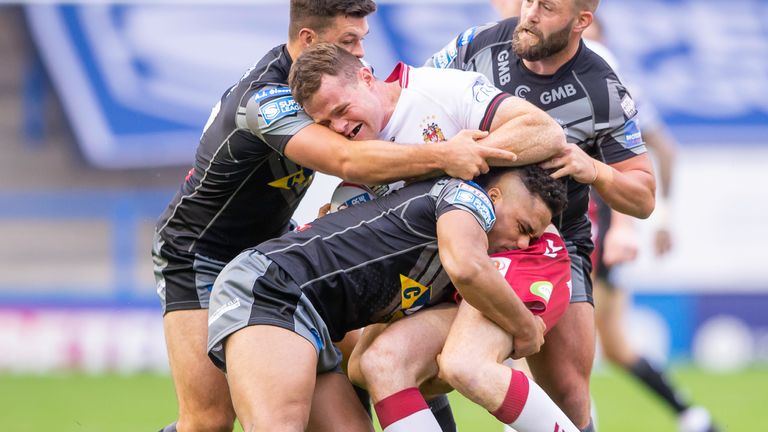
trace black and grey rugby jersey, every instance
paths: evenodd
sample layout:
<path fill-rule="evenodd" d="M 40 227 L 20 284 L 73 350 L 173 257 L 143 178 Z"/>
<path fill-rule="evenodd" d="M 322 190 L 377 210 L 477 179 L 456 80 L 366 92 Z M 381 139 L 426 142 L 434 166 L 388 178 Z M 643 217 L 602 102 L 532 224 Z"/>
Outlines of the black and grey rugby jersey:
<path fill-rule="evenodd" d="M 333 340 L 340 340 L 346 332 L 376 322 L 385 322 L 441 301 L 451 295 L 450 281 L 439 260 L 436 221 L 445 212 L 458 209 L 471 213 L 487 233 L 496 221 L 493 205 L 483 189 L 473 183 L 444 177 L 413 184 L 378 199 L 358 204 L 316 220 L 276 239 L 265 242 L 255 248 L 277 264 L 296 282 L 326 323 Z"/>
<path fill-rule="evenodd" d="M 228 261 L 244 249 L 280 235 L 286 229 L 291 217 L 313 178 L 313 171 L 294 164 L 284 156 L 285 145 L 292 136 L 312 122 L 291 96 L 287 81 L 292 60 L 284 44 L 272 49 L 233 86 L 227 90 L 214 108 L 204 130 L 197 150 L 195 163 L 180 189 L 158 221 L 157 230 L 166 243 L 180 250 Z"/>
<path fill-rule="evenodd" d="M 512 50 L 512 36 L 519 19 L 515 17 L 498 22 L 471 28 L 463 32 L 427 61 L 427 66 L 477 71 L 491 79 L 495 86 L 506 92 L 525 99 L 545 111 L 562 125 L 569 143 L 576 143 L 589 155 L 608 164 L 616 163 L 647 152 L 635 119 L 637 112 L 630 94 L 607 63 L 599 56 L 587 48 L 582 41 L 576 55 L 552 75 L 538 75 L 527 69 L 520 58 Z M 589 186 L 568 179 L 568 206 L 564 213 L 552 219 L 567 241 L 590 241 L 590 227 L 588 218 Z"/>

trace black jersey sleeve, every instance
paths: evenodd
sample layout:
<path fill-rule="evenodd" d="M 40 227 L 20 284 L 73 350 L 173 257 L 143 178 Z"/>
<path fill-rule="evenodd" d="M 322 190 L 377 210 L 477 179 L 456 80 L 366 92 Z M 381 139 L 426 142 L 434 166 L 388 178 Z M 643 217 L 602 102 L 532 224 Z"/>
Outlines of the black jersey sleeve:
<path fill-rule="evenodd" d="M 294 99 L 286 85 L 266 85 L 247 92 L 238 110 L 237 120 L 239 128 L 246 129 L 269 145 L 273 149 L 283 155 L 285 146 L 292 136 L 313 122 L 303 109 Z"/>
<path fill-rule="evenodd" d="M 458 209 L 470 213 L 487 233 L 494 225 L 496 218 L 494 207 L 491 200 L 483 189 L 475 183 L 456 179 L 449 179 L 447 180 L 438 182 L 435 187 L 435 193 L 437 194 L 436 219 L 449 211 Z"/>
<path fill-rule="evenodd" d="M 607 105 L 595 107 L 595 131 L 597 144 L 599 148 L 600 155 L 604 162 L 610 164 L 620 162 L 647 152 L 646 147 L 637 123 L 637 109 L 630 93 L 614 74 L 610 74 L 604 81 L 606 87 Z"/>

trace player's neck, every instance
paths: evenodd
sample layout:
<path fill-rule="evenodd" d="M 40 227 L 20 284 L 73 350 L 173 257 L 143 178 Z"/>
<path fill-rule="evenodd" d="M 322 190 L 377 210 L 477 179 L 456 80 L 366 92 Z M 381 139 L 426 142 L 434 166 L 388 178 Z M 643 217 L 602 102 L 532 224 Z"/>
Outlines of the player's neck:
<path fill-rule="evenodd" d="M 376 80 L 375 85 L 380 86 L 378 93 L 380 96 L 380 102 L 385 109 L 385 115 L 382 120 L 382 123 L 379 128 L 381 132 L 388 124 L 394 112 L 400 97 L 402 90 L 402 88 L 397 80 L 390 82 Z"/>
<path fill-rule="evenodd" d="M 530 61 L 523 59 L 523 63 L 527 69 L 536 74 L 541 75 L 553 75 L 566 63 L 572 59 L 578 52 L 580 43 L 580 39 L 570 42 L 566 48 L 557 53 L 538 61 Z"/>
<path fill-rule="evenodd" d="M 299 56 L 303 51 L 304 48 L 301 41 L 297 39 L 298 40 L 292 41 L 289 40 L 286 46 L 288 53 L 291 57 L 291 61 L 294 62 Z"/>

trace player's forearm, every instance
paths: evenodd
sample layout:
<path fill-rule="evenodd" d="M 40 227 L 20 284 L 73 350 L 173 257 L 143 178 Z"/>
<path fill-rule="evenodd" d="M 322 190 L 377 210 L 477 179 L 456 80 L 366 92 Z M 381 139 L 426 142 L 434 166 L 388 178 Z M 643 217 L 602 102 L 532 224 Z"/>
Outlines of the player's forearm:
<path fill-rule="evenodd" d="M 465 301 L 480 311 L 485 316 L 510 334 L 515 334 L 523 330 L 530 321 L 530 313 L 523 303 L 504 280 L 488 259 L 487 265 L 474 265 L 472 271 L 466 264 L 461 274 L 454 274 L 451 279 Z"/>
<path fill-rule="evenodd" d="M 489 136 L 479 141 L 480 143 L 510 151 L 518 155 L 518 160 L 513 164 L 517 166 L 540 162 L 558 154 L 562 151 L 566 143 L 565 136 L 562 128 L 550 117 L 543 112 L 527 113 L 509 120 L 491 132 Z M 493 160 L 490 165 L 496 165 Z"/>
<path fill-rule="evenodd" d="M 361 141 L 350 143 L 339 157 L 339 173 L 333 173 L 348 181 L 370 184 L 381 184 L 408 178 L 436 175 L 441 174 L 444 166 L 443 160 L 444 156 L 438 147 L 433 145 L 404 145 L 383 141 Z"/>
<path fill-rule="evenodd" d="M 649 217 L 655 206 L 655 179 L 651 171 L 639 170 L 629 170 L 622 172 L 610 166 L 595 160 L 594 163 L 597 170 L 597 176 L 592 185 L 604 200 L 612 209 L 628 215 L 643 219 Z"/>

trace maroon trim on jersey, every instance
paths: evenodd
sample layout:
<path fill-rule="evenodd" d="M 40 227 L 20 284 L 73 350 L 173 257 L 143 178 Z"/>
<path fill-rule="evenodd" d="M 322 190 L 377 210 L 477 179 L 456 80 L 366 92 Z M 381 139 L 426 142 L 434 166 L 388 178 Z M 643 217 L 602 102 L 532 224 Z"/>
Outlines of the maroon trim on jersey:
<path fill-rule="evenodd" d="M 399 62 L 384 82 L 393 82 L 396 80 L 398 80 L 401 87 L 406 88 L 408 87 L 409 79 L 409 74 L 411 67 L 402 62 Z"/>
<path fill-rule="evenodd" d="M 496 112 L 502 101 L 511 96 L 510 94 L 502 92 L 497 95 L 488 105 L 480 125 L 479 129 L 483 131 L 489 131 L 491 124 Z"/>

